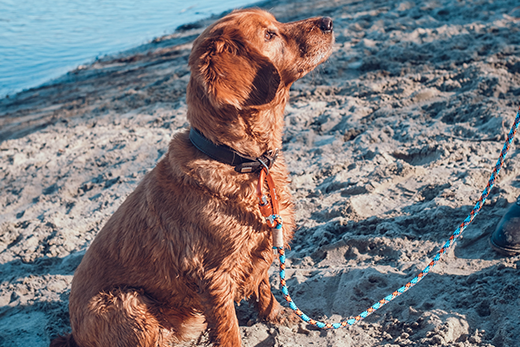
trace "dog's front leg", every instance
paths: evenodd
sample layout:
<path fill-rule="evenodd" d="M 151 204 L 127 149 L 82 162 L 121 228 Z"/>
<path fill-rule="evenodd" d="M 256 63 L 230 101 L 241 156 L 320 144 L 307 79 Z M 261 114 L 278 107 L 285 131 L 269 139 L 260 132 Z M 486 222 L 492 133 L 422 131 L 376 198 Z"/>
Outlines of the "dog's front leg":
<path fill-rule="evenodd" d="M 269 281 L 267 270 L 262 280 L 259 284 L 258 291 L 258 296 L 254 293 L 250 301 L 253 303 L 259 314 L 259 318 L 275 324 L 291 325 L 296 322 L 299 322 L 299 319 L 291 310 L 281 306 L 272 293 Z"/>
<path fill-rule="evenodd" d="M 210 330 L 210 336 L 211 340 L 216 346 L 229 347 L 241 347 L 241 340 L 239 327 L 234 305 L 234 282 L 226 274 L 218 273 L 213 273 L 212 276 L 208 276 L 203 288 L 204 313 Z"/>
<path fill-rule="evenodd" d="M 258 292 L 254 294 L 250 300 L 254 305 L 259 314 L 259 318 L 268 321 L 275 322 L 277 319 L 281 309 L 280 305 L 272 293 L 268 278 L 267 271 L 266 274 L 260 283 L 259 282 Z"/>

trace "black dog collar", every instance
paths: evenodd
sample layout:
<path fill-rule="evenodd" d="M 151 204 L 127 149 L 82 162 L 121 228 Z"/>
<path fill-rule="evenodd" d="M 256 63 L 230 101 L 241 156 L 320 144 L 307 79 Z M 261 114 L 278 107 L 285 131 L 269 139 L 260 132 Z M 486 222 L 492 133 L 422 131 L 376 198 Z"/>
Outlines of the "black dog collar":
<path fill-rule="evenodd" d="M 268 173 L 270 167 L 272 166 L 278 155 L 278 150 L 265 152 L 261 157 L 255 158 L 243 155 L 226 145 L 216 145 L 205 137 L 195 128 L 191 127 L 189 137 L 193 145 L 199 150 L 213 159 L 235 167 L 235 171 L 242 173 L 256 172 L 266 167 Z"/>

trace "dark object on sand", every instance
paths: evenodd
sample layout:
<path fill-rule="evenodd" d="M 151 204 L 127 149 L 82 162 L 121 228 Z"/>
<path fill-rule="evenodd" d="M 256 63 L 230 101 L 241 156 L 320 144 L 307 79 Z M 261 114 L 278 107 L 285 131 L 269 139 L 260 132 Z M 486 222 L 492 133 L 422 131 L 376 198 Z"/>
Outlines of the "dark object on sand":
<path fill-rule="evenodd" d="M 490 243 L 493 249 L 500 253 L 508 256 L 512 256 L 520 254 L 520 195 L 515 204 L 511 205 L 499 223 L 495 231 L 490 238 Z"/>

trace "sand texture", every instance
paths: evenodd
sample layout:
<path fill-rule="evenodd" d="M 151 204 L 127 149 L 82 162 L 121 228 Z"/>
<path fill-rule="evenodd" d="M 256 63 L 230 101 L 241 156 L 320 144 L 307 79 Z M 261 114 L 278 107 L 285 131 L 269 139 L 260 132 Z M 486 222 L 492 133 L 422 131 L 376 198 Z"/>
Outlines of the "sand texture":
<path fill-rule="evenodd" d="M 471 210 L 485 187 L 520 103 L 520 6 L 518 0 L 314 1 L 276 0 L 262 4 L 284 22 L 315 16 L 333 17 L 336 41 L 331 59 L 293 86 L 286 114 L 284 149 L 292 181 L 290 185 L 296 206 L 298 228 L 289 253 L 288 287 L 295 302 L 309 317 L 335 322 L 356 315 L 418 275 Z M 183 28 L 128 52 L 99 59 L 41 87 L 0 100 L 0 346 L 44 347 L 55 334 L 69 332 L 68 295 L 73 274 L 94 236 L 137 184 L 165 153 L 171 136 L 187 126 L 185 92 L 190 74 L 186 63 L 193 40 L 213 18 Z M 354 327 L 322 332 L 303 323 L 292 327 L 277 327 L 257 321 L 255 311 L 245 303 L 237 307 L 245 347 L 286 346 L 489 346 L 520 347 L 520 257 L 501 257 L 488 246 L 488 239 L 505 211 L 520 193 L 520 152 L 516 138 L 497 182 L 479 216 L 422 282 Z M 276 269 L 273 265 L 271 282 L 277 297 L 282 301 Z"/>

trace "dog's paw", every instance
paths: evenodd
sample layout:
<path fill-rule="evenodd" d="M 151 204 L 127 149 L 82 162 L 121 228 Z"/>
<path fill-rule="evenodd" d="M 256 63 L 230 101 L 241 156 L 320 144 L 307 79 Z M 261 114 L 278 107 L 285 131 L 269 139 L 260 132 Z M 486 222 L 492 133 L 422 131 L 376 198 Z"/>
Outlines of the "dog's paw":
<path fill-rule="evenodd" d="M 267 317 L 264 320 L 268 322 L 273 324 L 280 325 L 288 327 L 292 327 L 296 325 L 302 321 L 301 318 L 296 315 L 293 310 L 290 309 L 285 307 L 280 307 L 280 309 L 277 314 L 273 316 Z"/>

